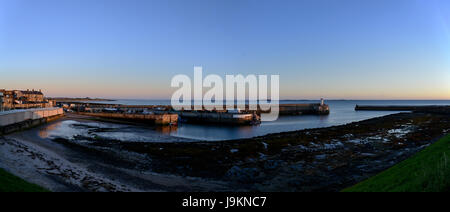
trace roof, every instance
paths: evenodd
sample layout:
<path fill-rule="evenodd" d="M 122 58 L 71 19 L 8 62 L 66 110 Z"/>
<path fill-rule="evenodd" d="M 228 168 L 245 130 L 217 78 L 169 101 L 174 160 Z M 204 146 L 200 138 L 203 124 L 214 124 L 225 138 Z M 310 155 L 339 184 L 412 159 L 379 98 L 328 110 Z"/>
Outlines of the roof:
<path fill-rule="evenodd" d="M 24 94 L 30 94 L 43 95 L 43 93 L 39 91 L 20 91 Z"/>

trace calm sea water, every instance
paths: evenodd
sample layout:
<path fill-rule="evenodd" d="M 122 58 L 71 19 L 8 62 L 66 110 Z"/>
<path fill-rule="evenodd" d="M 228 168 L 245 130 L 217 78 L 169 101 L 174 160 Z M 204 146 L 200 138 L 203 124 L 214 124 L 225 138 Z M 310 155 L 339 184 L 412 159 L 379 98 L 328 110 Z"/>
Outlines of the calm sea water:
<path fill-rule="evenodd" d="M 335 126 L 391 114 L 399 112 L 367 111 L 354 111 L 355 105 L 450 105 L 450 100 L 446 101 L 404 100 L 331 100 L 326 102 L 330 107 L 330 114 L 326 116 L 309 115 L 295 116 L 281 116 L 277 121 L 271 122 L 264 122 L 257 126 L 234 126 L 212 125 L 201 125 L 185 123 L 180 123 L 178 127 L 164 132 L 166 134 L 176 137 L 198 139 L 212 141 L 256 137 L 268 134 L 312 128 Z M 129 105 L 166 105 L 170 104 L 170 100 L 118 100 L 113 102 L 103 102 L 109 103 Z M 320 101 L 300 101 L 280 101 L 280 104 L 311 103 L 317 103 Z"/>

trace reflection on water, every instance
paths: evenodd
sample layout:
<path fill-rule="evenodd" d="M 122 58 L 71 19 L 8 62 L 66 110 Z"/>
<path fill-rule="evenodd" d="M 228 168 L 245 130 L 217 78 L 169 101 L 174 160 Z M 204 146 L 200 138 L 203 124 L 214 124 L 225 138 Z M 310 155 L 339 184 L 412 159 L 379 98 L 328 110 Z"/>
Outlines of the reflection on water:
<path fill-rule="evenodd" d="M 167 135 L 171 135 L 171 133 L 176 132 L 178 130 L 178 126 L 174 125 L 171 125 L 167 126 L 159 126 L 155 127 L 155 130 L 160 133 Z"/>
<path fill-rule="evenodd" d="M 38 133 L 41 138 L 45 138 L 49 137 L 49 132 L 53 131 L 60 125 L 59 121 L 58 123 L 53 123 L 48 125 L 43 129 L 39 130 L 39 132 Z"/>

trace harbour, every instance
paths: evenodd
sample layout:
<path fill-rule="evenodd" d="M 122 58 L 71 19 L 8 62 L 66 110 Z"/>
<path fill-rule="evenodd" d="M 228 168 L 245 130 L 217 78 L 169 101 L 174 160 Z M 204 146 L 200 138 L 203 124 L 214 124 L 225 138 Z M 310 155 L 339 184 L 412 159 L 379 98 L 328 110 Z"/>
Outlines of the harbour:
<path fill-rule="evenodd" d="M 278 133 L 254 138 L 212 142 L 198 140 L 180 139 L 176 141 L 169 135 L 160 136 L 142 125 L 120 124 L 94 120 L 74 114 L 70 114 L 55 121 L 26 131 L 10 134 L 0 138 L 0 160 L 10 162 L 1 165 L 9 171 L 37 184 L 44 185 L 53 191 L 143 191 L 279 191 L 338 191 L 376 174 L 424 149 L 444 133 L 448 133 L 450 121 L 447 115 L 420 113 L 399 113 L 333 127 L 299 130 L 291 132 Z M 24 170 L 33 173 L 32 177 L 19 174 Z M 47 177 L 64 176 L 63 181 Z M 88 169 L 82 167 L 94 167 Z M 69 187 L 66 181 L 70 181 Z"/>
<path fill-rule="evenodd" d="M 168 135 L 175 138 L 214 141 L 249 138 L 267 135 L 267 134 L 285 132 L 313 128 L 330 127 L 383 116 L 401 112 L 410 112 L 414 109 L 426 107 L 437 107 L 444 105 L 450 105 L 450 101 L 394 100 L 327 100 L 323 102 L 316 100 L 280 100 L 280 115 L 277 121 L 271 122 L 260 122 L 259 117 L 264 111 L 259 110 L 252 112 L 247 110 L 235 111 L 224 110 L 220 111 L 174 111 L 170 105 L 170 100 L 112 100 L 102 101 L 79 99 L 72 101 L 68 98 L 58 100 L 52 100 L 56 106 L 63 108 L 66 112 L 108 121 L 123 121 L 127 123 L 154 126 L 149 130 L 159 134 Z"/>
<path fill-rule="evenodd" d="M 143 100 L 140 105 L 91 103 L 66 103 L 54 102 L 57 107 L 47 107 L 27 109 L 16 109 L 0 112 L 0 141 L 3 158 L 17 158 L 12 161 L 25 161 L 31 164 L 25 167 L 18 162 L 12 162 L 2 167 L 16 174 L 24 169 L 38 177 L 24 179 L 44 185 L 54 191 L 70 191 L 75 188 L 81 191 L 141 191 L 139 189 L 161 191 L 236 191 L 265 191 L 269 190 L 300 191 L 338 191 L 405 159 L 425 148 L 443 133 L 448 133 L 448 116 L 450 101 L 397 101 L 349 100 L 307 101 L 281 101 L 279 119 L 271 122 L 248 123 L 268 111 L 230 110 L 215 111 L 199 110 L 174 111 L 169 105 L 155 104 Z M 109 177 L 97 177 L 98 170 L 83 170 L 83 166 L 93 166 L 92 161 L 102 161 L 102 166 L 111 167 L 100 171 Z M 47 178 L 48 175 L 64 176 L 73 183 L 72 188 Z M 302 176 L 312 171 L 321 184 L 315 184 Z M 123 177 L 125 173 L 135 173 L 134 181 L 129 181 L 130 177 Z M 174 178 L 179 184 L 167 182 L 161 179 Z M 341 168 L 360 170 L 340 173 Z M 330 180 L 320 177 L 339 173 Z M 193 177 L 200 180 L 193 182 L 184 176 Z M 292 186 L 292 180 L 300 182 L 299 186 Z M 282 179 L 276 178 L 280 173 L 288 178 Z M 86 175 L 90 178 L 79 179 L 78 175 Z M 328 170 L 321 170 L 322 166 L 333 167 Z M 64 161 L 56 165 L 52 161 Z"/>
<path fill-rule="evenodd" d="M 313 115 L 309 114 L 299 115 L 281 115 L 276 122 L 262 122 L 257 125 L 241 125 L 209 123 L 189 122 L 179 122 L 176 126 L 168 127 L 164 127 L 159 131 L 155 130 L 155 132 L 173 137 L 206 141 L 218 141 L 236 139 L 250 138 L 267 135 L 268 134 L 286 132 L 306 129 L 336 126 L 364 120 L 398 113 L 403 111 L 355 111 L 355 105 L 450 105 L 450 101 L 433 101 L 411 100 L 327 100 L 326 103 L 330 108 L 330 113 L 327 115 Z M 156 109 L 161 105 L 166 105 L 170 104 L 170 100 L 118 100 L 107 103 L 124 105 L 130 108 L 139 108 L 143 105 Z M 317 104 L 318 100 L 282 100 L 279 104 Z M 103 104 L 106 102 L 95 102 L 95 104 Z M 153 141 L 149 137 L 148 141 Z"/>
<path fill-rule="evenodd" d="M 130 120 L 140 121 L 144 121 L 158 125 L 175 125 L 180 121 L 202 124 L 210 123 L 232 125 L 257 125 L 261 123 L 261 114 L 271 112 L 263 110 L 258 106 L 255 110 L 251 110 L 248 104 L 244 105 L 243 109 L 226 110 L 225 108 L 215 109 L 219 107 L 210 107 L 214 110 L 207 110 L 208 106 L 202 106 L 202 110 L 194 110 L 194 105 L 187 109 L 179 110 L 175 110 L 171 105 L 130 105 L 114 104 L 114 102 L 104 103 L 100 103 L 81 101 L 69 101 L 65 99 L 62 101 L 55 101 L 57 105 L 69 112 L 73 111 L 79 114 L 83 115 L 106 118 Z M 279 114 L 283 116 L 308 115 L 329 115 L 330 109 L 323 100 L 319 103 L 285 104 L 278 105 Z"/>

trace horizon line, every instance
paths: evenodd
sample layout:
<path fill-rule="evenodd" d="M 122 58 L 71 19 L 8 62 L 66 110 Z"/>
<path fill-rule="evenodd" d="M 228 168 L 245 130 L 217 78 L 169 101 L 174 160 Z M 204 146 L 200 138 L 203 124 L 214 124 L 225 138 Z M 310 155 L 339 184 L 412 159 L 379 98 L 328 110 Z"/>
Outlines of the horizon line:
<path fill-rule="evenodd" d="M 362 99 L 356 99 L 348 98 L 350 99 L 342 98 L 334 98 L 326 99 L 328 98 L 323 98 L 326 101 L 450 101 L 450 99 L 397 99 L 393 98 L 385 99 L 370 99 L 366 98 Z M 168 98 L 167 99 L 161 98 L 116 98 L 94 97 L 50 97 L 50 96 L 47 98 L 71 98 L 75 99 L 78 98 L 82 99 L 83 98 L 96 99 L 111 100 L 115 101 L 120 100 L 140 100 L 169 101 L 172 99 Z M 288 98 L 290 99 L 281 99 L 278 101 L 320 101 L 321 99 L 322 98 L 315 99 L 310 98 L 306 99 L 298 98 L 300 99 L 294 99 Z M 243 101 L 241 100 L 236 100 L 236 99 L 233 101 Z M 195 102 L 195 99 L 190 100 Z M 224 101 L 228 101 L 225 98 Z M 249 101 L 247 98 L 245 101 Z"/>

